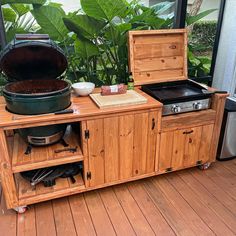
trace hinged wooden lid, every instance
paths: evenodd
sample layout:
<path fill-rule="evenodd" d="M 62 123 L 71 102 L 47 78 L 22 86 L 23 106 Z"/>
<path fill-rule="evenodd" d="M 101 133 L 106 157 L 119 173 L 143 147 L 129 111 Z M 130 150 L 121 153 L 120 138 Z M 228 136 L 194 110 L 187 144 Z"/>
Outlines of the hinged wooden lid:
<path fill-rule="evenodd" d="M 165 30 L 152 30 L 130 31 L 129 34 L 129 66 L 130 72 L 132 72 L 135 83 L 135 85 L 139 85 L 163 82 L 169 81 L 186 80 L 187 78 L 187 33 L 186 29 L 169 29 Z"/>

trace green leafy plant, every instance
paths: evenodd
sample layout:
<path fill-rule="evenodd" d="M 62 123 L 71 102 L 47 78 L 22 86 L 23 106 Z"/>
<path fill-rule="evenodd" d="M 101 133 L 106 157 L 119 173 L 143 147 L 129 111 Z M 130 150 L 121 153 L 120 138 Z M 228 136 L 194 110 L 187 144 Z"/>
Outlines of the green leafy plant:
<path fill-rule="evenodd" d="M 174 3 L 164 2 L 155 5 L 149 8 L 142 5 L 136 0 L 129 2 L 125 0 L 81 0 L 81 8 L 74 12 L 66 14 L 60 4 L 47 2 L 46 0 L 14 0 L 6 2 L 11 4 L 5 7 L 4 14 L 6 25 L 8 42 L 12 39 L 15 33 L 25 33 L 29 32 L 46 33 L 63 48 L 68 59 L 69 67 L 65 75 L 65 79 L 72 82 L 83 81 L 92 81 L 98 86 L 105 84 L 113 84 L 127 81 L 128 75 L 128 64 L 127 33 L 130 30 L 138 30 L 172 28 L 174 13 L 169 14 L 168 11 L 172 8 Z M 205 12 L 193 18 L 188 18 L 188 23 L 194 22 L 210 12 Z M 193 55 L 188 55 L 192 58 L 188 61 L 198 66 L 202 65 L 195 60 Z"/>
<path fill-rule="evenodd" d="M 35 6 L 31 12 L 34 17 L 41 28 L 38 32 L 48 33 L 64 50 L 69 60 L 69 69 L 66 75 L 68 80 L 74 82 L 82 80 L 95 82 L 96 85 L 120 83 L 121 82 L 126 82 L 128 77 L 128 63 L 127 40 L 127 33 L 129 30 L 144 29 L 155 29 L 171 27 L 173 20 L 158 17 L 158 12 L 162 14 L 172 5 L 167 6 L 161 11 L 162 7 L 158 5 L 152 8 L 148 8 L 141 5 L 136 0 L 129 3 L 125 0 L 81 0 L 81 9 L 75 12 L 72 12 L 66 15 L 60 5 L 46 4 L 48 5 Z"/>

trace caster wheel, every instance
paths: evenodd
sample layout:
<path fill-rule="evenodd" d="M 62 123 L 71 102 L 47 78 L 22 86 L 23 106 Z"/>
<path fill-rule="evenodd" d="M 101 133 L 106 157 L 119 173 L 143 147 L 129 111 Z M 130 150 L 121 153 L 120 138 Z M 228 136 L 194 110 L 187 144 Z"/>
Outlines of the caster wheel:
<path fill-rule="evenodd" d="M 28 208 L 27 206 L 20 206 L 22 207 L 17 207 L 13 209 L 18 213 L 21 214 L 25 213 Z"/>
<path fill-rule="evenodd" d="M 206 163 L 205 163 L 197 167 L 201 170 L 205 170 L 209 168 L 211 164 L 212 163 L 208 162 Z"/>

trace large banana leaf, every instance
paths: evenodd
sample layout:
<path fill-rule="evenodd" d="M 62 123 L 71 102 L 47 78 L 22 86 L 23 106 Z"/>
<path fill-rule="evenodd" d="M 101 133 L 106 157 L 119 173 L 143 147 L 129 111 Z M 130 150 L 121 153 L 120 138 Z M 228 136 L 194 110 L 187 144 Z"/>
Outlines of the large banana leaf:
<path fill-rule="evenodd" d="M 75 32 L 80 39 L 82 37 L 80 36 L 90 39 L 96 37 L 104 27 L 106 24 L 106 22 L 104 21 L 95 19 L 86 15 L 76 15 L 72 14 L 74 15 L 70 15 L 67 17 L 63 18 L 64 23 L 69 31 Z"/>
<path fill-rule="evenodd" d="M 111 21 L 115 16 L 124 17 L 127 15 L 128 5 L 127 1 L 125 0 L 81 0 L 81 5 L 84 12 L 88 15 L 97 19 L 105 19 L 109 21 Z"/>
<path fill-rule="evenodd" d="M 2 0 L 1 3 L 2 1 L 2 5 L 7 4 L 17 3 L 30 4 L 37 4 L 42 5 L 47 2 L 45 1 L 47 0 Z"/>
<path fill-rule="evenodd" d="M 15 22 L 15 21 L 17 17 L 16 13 L 10 8 L 2 8 L 4 20 L 10 22 Z"/>
<path fill-rule="evenodd" d="M 93 56 L 99 55 L 99 50 L 97 46 L 90 41 L 85 39 L 81 40 L 82 39 L 76 39 L 75 42 L 75 52 L 79 54 L 78 55 L 85 59 L 88 59 Z"/>
<path fill-rule="evenodd" d="M 52 39 L 58 41 L 63 41 L 65 37 L 68 32 L 66 28 L 62 19 L 65 15 L 64 11 L 61 8 L 48 5 L 49 6 L 34 7 L 34 8 L 31 12 L 32 14 L 35 18 L 37 22 L 40 26 L 42 30 L 40 31 L 49 34 Z"/>
<path fill-rule="evenodd" d="M 136 23 L 138 26 L 141 22 L 143 25 L 143 23 L 149 27 L 151 27 L 153 29 L 160 29 L 166 22 L 166 20 L 159 18 L 156 14 L 154 10 L 155 9 L 148 9 L 148 10 L 144 12 L 140 15 L 138 15 L 134 17 L 130 21 L 130 23 Z"/>
<path fill-rule="evenodd" d="M 186 19 L 187 26 L 188 25 L 190 25 L 198 21 L 208 15 L 217 10 L 218 9 L 211 9 L 209 10 L 208 10 L 201 12 L 198 14 L 194 16 L 190 16 L 188 15 Z"/>
<path fill-rule="evenodd" d="M 158 3 L 152 6 L 151 8 L 155 9 L 156 14 L 159 15 L 163 14 L 169 10 L 174 6 L 175 2 L 170 2 L 166 1 L 164 2 Z"/>
<path fill-rule="evenodd" d="M 30 11 L 30 7 L 29 5 L 19 4 L 11 4 L 10 7 L 17 13 L 19 17 L 23 16 L 25 14 Z"/>

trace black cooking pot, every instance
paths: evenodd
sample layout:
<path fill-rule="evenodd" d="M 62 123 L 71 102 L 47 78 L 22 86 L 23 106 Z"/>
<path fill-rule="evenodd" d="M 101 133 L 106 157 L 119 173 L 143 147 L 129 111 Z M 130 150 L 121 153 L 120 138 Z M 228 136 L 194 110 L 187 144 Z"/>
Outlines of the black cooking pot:
<path fill-rule="evenodd" d="M 55 112 L 65 109 L 70 105 L 70 86 L 66 81 L 56 80 L 56 78 L 62 74 L 67 67 L 67 60 L 62 50 L 52 41 L 46 35 L 17 35 L 15 39 L 7 45 L 0 55 L 0 66 L 4 73 L 6 74 L 9 81 L 18 81 L 13 83 L 7 84 L 3 90 L 3 94 L 5 98 L 8 110 L 14 113 L 26 115 L 32 115 Z"/>

